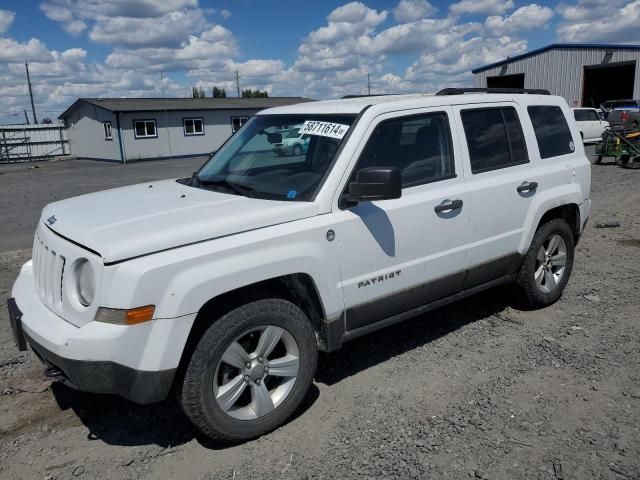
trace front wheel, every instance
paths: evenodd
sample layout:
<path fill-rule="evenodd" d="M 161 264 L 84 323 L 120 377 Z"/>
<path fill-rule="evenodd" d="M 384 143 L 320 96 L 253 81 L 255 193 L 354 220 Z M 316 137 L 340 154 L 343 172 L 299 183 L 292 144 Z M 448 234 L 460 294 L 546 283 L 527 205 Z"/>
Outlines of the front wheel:
<path fill-rule="evenodd" d="M 209 437 L 234 442 L 255 438 L 278 427 L 292 415 L 304 398 L 312 382 L 317 362 L 317 349 L 314 330 L 305 314 L 291 302 L 281 299 L 263 299 L 236 308 L 213 323 L 200 339 L 187 368 L 181 394 L 182 409 L 197 428 Z"/>
<path fill-rule="evenodd" d="M 574 240 L 572 231 L 564 219 L 554 219 L 539 227 L 533 238 L 532 242 L 518 274 L 516 282 L 526 306 L 533 308 L 539 308 L 547 306 L 559 299 L 567 283 L 572 270 L 574 258 Z"/>
<path fill-rule="evenodd" d="M 293 147 L 292 154 L 293 156 L 297 156 L 301 155 L 302 151 L 302 149 L 300 145 L 294 145 Z"/>

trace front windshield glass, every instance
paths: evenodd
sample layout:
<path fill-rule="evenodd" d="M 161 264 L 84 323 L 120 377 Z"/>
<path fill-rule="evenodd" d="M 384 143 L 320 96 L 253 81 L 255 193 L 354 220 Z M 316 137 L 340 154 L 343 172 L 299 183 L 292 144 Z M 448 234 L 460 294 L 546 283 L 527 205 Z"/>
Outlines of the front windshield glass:
<path fill-rule="evenodd" d="M 324 178 L 340 145 L 356 116 L 298 115 L 258 115 L 251 118 L 219 151 L 212 155 L 208 162 L 194 175 L 191 186 L 212 189 L 250 197 L 290 201 L 310 201 Z"/>

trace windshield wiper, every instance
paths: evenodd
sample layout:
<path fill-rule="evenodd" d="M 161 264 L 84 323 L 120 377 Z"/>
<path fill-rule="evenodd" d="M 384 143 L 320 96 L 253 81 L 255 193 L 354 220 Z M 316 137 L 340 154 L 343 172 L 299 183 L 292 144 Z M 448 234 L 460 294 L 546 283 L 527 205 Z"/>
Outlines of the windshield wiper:
<path fill-rule="evenodd" d="M 203 186 L 220 186 L 236 193 L 247 197 L 249 193 L 254 191 L 255 189 L 249 186 L 244 185 L 240 185 L 234 182 L 232 182 L 224 178 L 213 180 L 206 179 L 202 179 L 196 174 L 193 176 L 197 183 Z"/>

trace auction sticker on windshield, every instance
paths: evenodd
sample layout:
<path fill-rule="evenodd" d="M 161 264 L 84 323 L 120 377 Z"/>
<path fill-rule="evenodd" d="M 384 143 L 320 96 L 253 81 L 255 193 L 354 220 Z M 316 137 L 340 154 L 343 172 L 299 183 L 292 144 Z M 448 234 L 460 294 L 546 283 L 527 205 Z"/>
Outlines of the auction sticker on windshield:
<path fill-rule="evenodd" d="M 304 134 L 322 136 L 340 139 L 344 137 L 349 128 L 349 125 L 318 121 L 306 120 L 300 130 L 300 135 Z"/>

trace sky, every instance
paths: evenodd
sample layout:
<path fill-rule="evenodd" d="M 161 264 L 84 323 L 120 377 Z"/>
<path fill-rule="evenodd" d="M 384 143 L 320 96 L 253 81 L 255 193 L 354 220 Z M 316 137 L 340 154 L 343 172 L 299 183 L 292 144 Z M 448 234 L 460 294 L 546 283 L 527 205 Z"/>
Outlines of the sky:
<path fill-rule="evenodd" d="M 190 96 L 192 86 L 202 86 L 209 97 L 213 86 L 224 88 L 229 96 L 236 96 L 235 72 L 239 71 L 241 88 L 266 89 L 271 96 L 303 96 L 316 99 L 337 98 L 347 94 L 366 94 L 369 73 L 372 93 L 432 92 L 447 86 L 472 85 L 471 69 L 553 43 L 640 43 L 640 0 L 576 0 L 532 3 L 518 0 L 462 0 L 455 2 L 409 0 L 348 2 L 331 0 L 216 0 L 0 0 L 0 123 L 23 123 L 25 108 L 31 116 L 24 62 L 28 61 L 38 116 L 55 118 L 79 97 L 132 97 Z"/>

